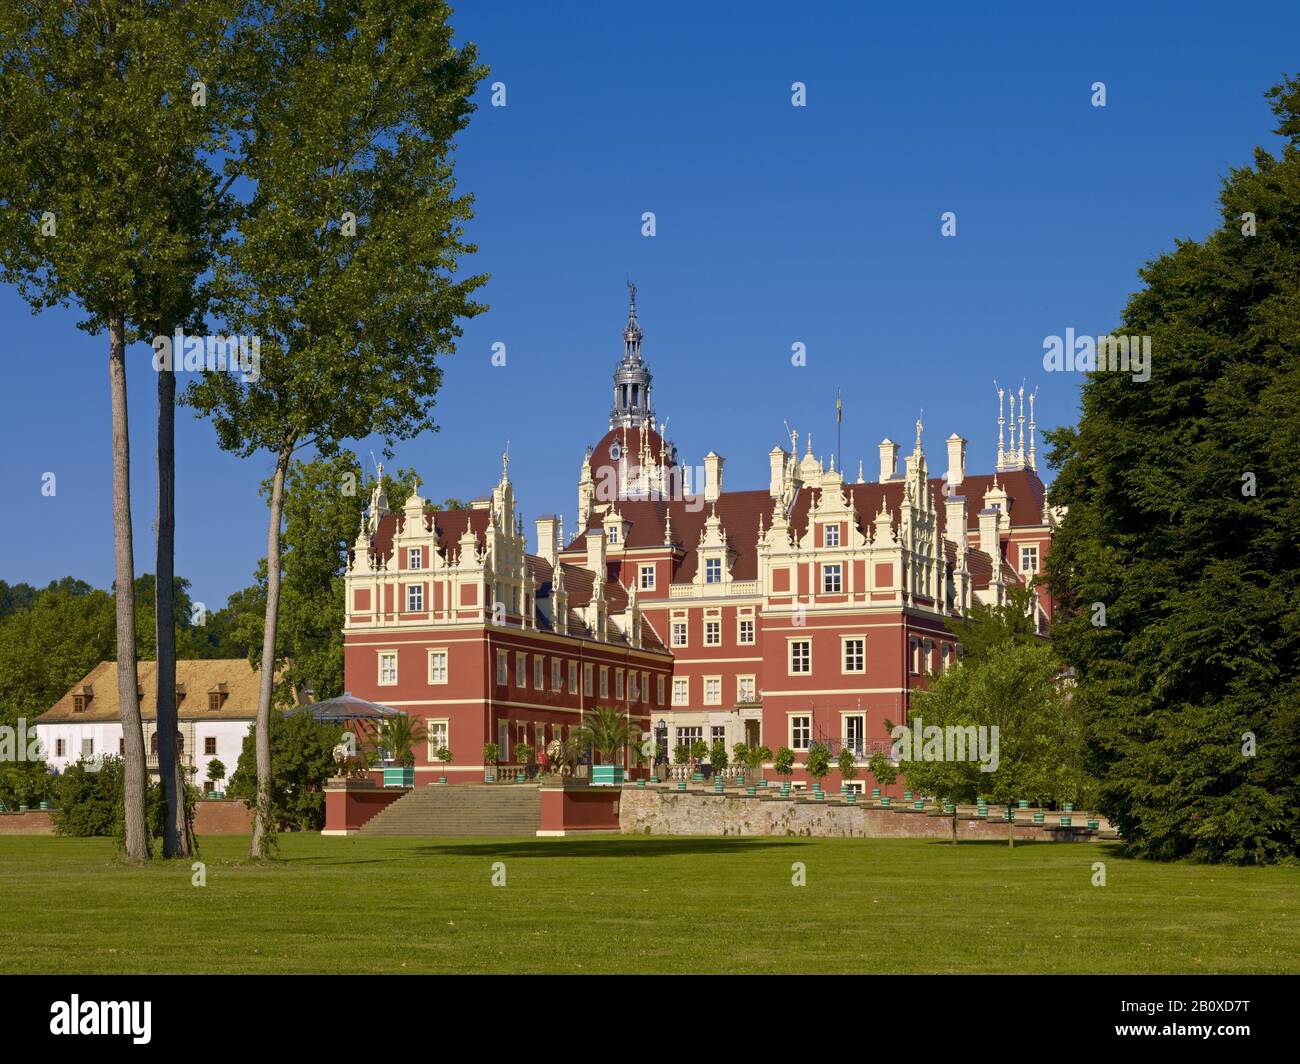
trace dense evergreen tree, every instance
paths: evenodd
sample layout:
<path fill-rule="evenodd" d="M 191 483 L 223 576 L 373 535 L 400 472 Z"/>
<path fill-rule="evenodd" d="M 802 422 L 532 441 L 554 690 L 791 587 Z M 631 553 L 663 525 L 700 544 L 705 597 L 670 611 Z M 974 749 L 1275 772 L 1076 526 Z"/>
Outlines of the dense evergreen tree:
<path fill-rule="evenodd" d="M 1285 143 L 1279 157 L 1257 148 L 1253 165 L 1233 170 L 1222 183 L 1220 226 L 1202 241 L 1184 240 L 1140 270 L 1145 287 L 1129 299 L 1118 334 L 1152 337 L 1151 380 L 1139 383 L 1129 374 L 1097 371 L 1085 379 L 1080 425 L 1050 433 L 1052 462 L 1059 470 L 1051 501 L 1069 508 L 1048 560 L 1050 580 L 1061 605 L 1053 630 L 1057 652 L 1078 671 L 1077 701 L 1085 718 L 1091 763 L 1102 782 L 1100 805 L 1138 855 L 1245 863 L 1274 861 L 1297 853 L 1300 830 L 1300 356 L 1300 80 L 1290 79 L 1269 92 Z"/>

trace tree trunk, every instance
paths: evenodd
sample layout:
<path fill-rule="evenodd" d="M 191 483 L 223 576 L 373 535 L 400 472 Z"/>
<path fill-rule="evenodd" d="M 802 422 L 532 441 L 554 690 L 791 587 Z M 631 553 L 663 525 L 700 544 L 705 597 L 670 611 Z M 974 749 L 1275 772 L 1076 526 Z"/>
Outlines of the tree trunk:
<path fill-rule="evenodd" d="M 114 513 L 116 644 L 120 715 L 122 725 L 125 776 L 124 801 L 125 853 L 128 858 L 145 859 L 150 855 L 150 842 L 146 820 L 146 763 L 139 699 L 136 649 L 133 542 L 130 494 L 130 464 L 125 352 L 125 323 L 122 313 L 113 312 L 109 314 L 110 380 L 112 424 L 113 496 Z"/>
<path fill-rule="evenodd" d="M 271 818 L 271 769 L 270 716 L 274 691 L 278 605 L 281 582 L 280 547 L 284 484 L 293 446 L 286 444 L 279 453 L 272 482 L 267 549 L 267 591 L 258 706 L 255 737 L 257 778 L 257 799 L 250 855 L 256 858 L 268 857 L 273 828 Z"/>
<path fill-rule="evenodd" d="M 157 713 L 159 774 L 164 793 L 163 857 L 186 857 L 191 851 L 185 805 L 185 781 L 177 739 L 179 728 L 176 698 L 174 569 L 175 510 L 174 505 L 174 461 L 175 375 L 170 366 L 158 369 L 157 479 L 157 513 L 155 611 L 157 655 Z"/>
<path fill-rule="evenodd" d="M 1009 816 L 1008 823 L 1008 841 L 1009 847 L 1014 847 L 1014 840 L 1015 812 L 1008 803 L 1008 812 Z"/>

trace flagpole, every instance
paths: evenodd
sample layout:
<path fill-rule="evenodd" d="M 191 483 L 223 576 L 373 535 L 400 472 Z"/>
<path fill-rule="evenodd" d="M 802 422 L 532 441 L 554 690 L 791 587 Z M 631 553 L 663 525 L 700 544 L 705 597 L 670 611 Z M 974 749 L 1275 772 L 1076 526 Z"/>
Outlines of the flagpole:
<path fill-rule="evenodd" d="M 842 390 L 837 389 L 836 417 L 837 425 L 837 465 L 839 466 L 842 476 L 843 472 L 842 441 Z"/>

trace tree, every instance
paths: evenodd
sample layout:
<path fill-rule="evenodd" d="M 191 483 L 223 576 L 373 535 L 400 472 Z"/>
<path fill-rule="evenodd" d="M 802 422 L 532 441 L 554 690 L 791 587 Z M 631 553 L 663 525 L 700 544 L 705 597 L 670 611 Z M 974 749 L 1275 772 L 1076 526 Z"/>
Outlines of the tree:
<path fill-rule="evenodd" d="M 223 31 L 238 6 L 219 0 L 92 8 L 38 0 L 0 4 L 0 128 L 6 141 L 0 155 L 0 277 L 14 285 L 35 310 L 74 303 L 86 314 L 79 326 L 92 334 L 107 334 L 111 406 L 118 680 L 125 753 L 125 853 L 132 858 L 148 857 L 145 756 L 136 684 L 134 574 L 126 372 L 127 345 L 156 334 L 162 323 L 189 324 L 201 301 L 197 294 L 221 220 L 222 186 L 209 161 L 222 151 L 218 114 L 224 113 L 222 85 L 232 82 L 223 59 L 231 36 Z M 218 75 L 206 106 L 194 106 L 192 91 L 200 72 Z"/>
<path fill-rule="evenodd" d="M 274 460 L 268 517 L 266 601 L 257 720 L 265 724 L 271 710 L 281 585 L 281 542 L 285 481 L 294 455 L 307 447 L 332 458 L 344 441 L 378 435 L 390 455 L 393 442 L 435 429 L 431 411 L 441 379 L 438 357 L 453 351 L 461 320 L 485 309 L 470 299 L 485 277 L 453 278 L 461 258 L 475 249 L 462 240 L 462 224 L 471 216 L 471 199 L 455 196 L 451 165 L 452 139 L 466 124 L 473 107 L 469 98 L 482 74 L 473 45 L 454 48 L 445 3 L 375 11 L 337 10 L 286 0 L 261 38 L 247 43 L 256 78 L 276 87 L 275 105 L 258 114 L 244 165 L 248 194 L 214 279 L 214 313 L 229 334 L 254 336 L 260 340 L 260 368 L 246 377 L 211 374 L 185 392 L 184 400 L 212 419 L 222 447 L 243 456 L 266 450 Z M 251 854 L 263 857 L 272 769 L 266 727 L 260 727 L 259 788 Z"/>
<path fill-rule="evenodd" d="M 846 746 L 841 749 L 838 759 L 838 766 L 842 781 L 846 783 L 851 781 L 857 776 L 858 772 L 854 751 L 850 747 Z"/>
<path fill-rule="evenodd" d="M 774 771 L 788 782 L 793 772 L 795 763 L 795 756 L 793 750 L 783 745 L 777 752 L 774 762 Z"/>
<path fill-rule="evenodd" d="M 342 738 L 343 725 L 318 722 L 306 713 L 276 714 L 269 717 L 273 786 L 270 796 L 271 826 L 288 825 L 304 830 L 318 830 L 324 823 L 324 783 L 335 774 L 334 748 Z M 257 770 L 258 746 L 255 726 L 245 737 L 238 762 L 227 787 L 228 796 L 254 802 L 258 796 L 259 774 Z M 273 832 L 268 831 L 267 847 L 272 846 Z"/>
<path fill-rule="evenodd" d="M 408 768 L 415 765 L 415 746 L 427 739 L 427 731 L 422 720 L 405 714 L 401 714 L 387 718 L 380 723 L 375 739 L 376 748 L 384 751 L 396 766 Z"/>
<path fill-rule="evenodd" d="M 818 742 L 813 742 L 809 747 L 806 754 L 805 767 L 808 774 L 814 778 L 820 787 L 820 781 L 830 772 L 830 765 L 829 750 L 825 744 Z"/>
<path fill-rule="evenodd" d="M 975 600 L 964 617 L 944 619 L 945 627 L 959 639 L 964 661 L 977 662 L 986 657 L 990 650 L 1009 641 L 1022 644 L 1030 644 L 1043 641 L 1036 635 L 1036 624 L 1033 606 L 1033 592 L 1031 587 L 1012 586 L 1007 588 L 1002 605 L 989 605 Z"/>
<path fill-rule="evenodd" d="M 728 767 L 728 756 L 725 741 L 721 740 L 716 740 L 710 745 L 709 759 L 714 778 L 721 778 L 721 773 Z"/>
<path fill-rule="evenodd" d="M 886 789 L 896 783 L 898 776 L 898 768 L 887 754 L 883 752 L 877 752 L 868 760 L 868 768 L 879 787 Z"/>
<path fill-rule="evenodd" d="M 1256 148 L 1253 165 L 1231 170 L 1220 191 L 1221 224 L 1202 241 L 1182 240 L 1140 270 L 1144 288 L 1131 296 L 1122 316 L 1123 334 L 1150 338 L 1149 380 L 1118 372 L 1094 373 L 1083 380 L 1079 426 L 1049 433 L 1051 462 L 1059 470 L 1050 501 L 1068 509 L 1046 562 L 1058 608 L 1052 631 L 1057 652 L 1077 675 L 1076 703 L 1086 724 L 1089 764 L 1100 780 L 1100 808 L 1118 828 L 1130 853 L 1151 858 L 1254 863 L 1292 859 L 1300 850 L 1300 556 L 1300 418 L 1300 351 L 1295 344 L 1295 308 L 1300 272 L 1300 79 L 1290 78 L 1268 92 L 1284 143 L 1280 157 Z"/>

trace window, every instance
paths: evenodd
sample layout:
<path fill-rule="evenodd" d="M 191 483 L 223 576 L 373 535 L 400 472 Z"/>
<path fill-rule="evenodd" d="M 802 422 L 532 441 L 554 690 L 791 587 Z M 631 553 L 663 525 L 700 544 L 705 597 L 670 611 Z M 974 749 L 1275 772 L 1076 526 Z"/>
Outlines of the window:
<path fill-rule="evenodd" d="M 422 568 L 422 548 L 410 548 L 408 551 L 408 568 L 414 570 L 418 570 Z"/>
<path fill-rule="evenodd" d="M 578 687 L 578 666 L 577 662 L 571 660 L 568 664 L 568 687 L 569 693 L 573 694 L 577 693 Z"/>
<path fill-rule="evenodd" d="M 709 705 L 721 705 L 721 677 L 705 677 L 704 682 L 704 704 Z"/>
<path fill-rule="evenodd" d="M 384 685 L 395 685 L 398 679 L 397 658 L 397 652 L 383 652 L 378 655 L 379 671 L 379 684 Z"/>
<path fill-rule="evenodd" d="M 619 541 L 619 527 L 616 525 L 610 525 L 607 529 L 607 539 L 610 544 L 617 544 Z"/>
<path fill-rule="evenodd" d="M 644 564 L 639 567 L 639 585 L 641 590 L 655 590 L 656 567 L 652 564 Z"/>
<path fill-rule="evenodd" d="M 541 691 L 545 691 L 545 658 L 541 655 L 534 655 L 533 666 L 534 689 Z"/>
<path fill-rule="evenodd" d="M 912 674 L 919 674 L 921 670 L 920 657 L 920 647 L 919 642 L 915 637 L 911 637 L 909 642 L 910 654 L 910 670 Z"/>
<path fill-rule="evenodd" d="M 865 671 L 865 638 L 845 638 L 843 642 L 843 673 L 861 673 Z"/>
<path fill-rule="evenodd" d="M 792 750 L 808 750 L 811 740 L 811 718 L 807 716 L 791 716 L 790 721 L 790 745 Z"/>
<path fill-rule="evenodd" d="M 624 696 L 624 670 L 618 668 L 615 673 L 615 697 L 621 700 Z"/>
<path fill-rule="evenodd" d="M 741 676 L 737 678 L 737 701 L 743 703 L 751 703 L 755 701 L 755 676 Z"/>
<path fill-rule="evenodd" d="M 639 687 L 638 674 L 634 671 L 629 674 L 629 686 L 628 697 L 630 701 L 634 702 L 639 701 Z"/>
<path fill-rule="evenodd" d="M 551 662 L 551 690 L 559 693 L 562 689 L 562 664 L 560 660 L 553 658 Z"/>
<path fill-rule="evenodd" d="M 933 654 L 934 643 L 929 640 L 925 640 L 923 646 L 923 670 L 928 672 L 932 670 L 934 665 Z"/>
<path fill-rule="evenodd" d="M 593 694 L 593 666 L 589 664 L 585 664 L 583 674 L 583 690 L 585 695 L 589 697 Z"/>
<path fill-rule="evenodd" d="M 603 665 L 600 670 L 600 698 L 609 698 L 609 668 Z"/>
<path fill-rule="evenodd" d="M 650 681 L 648 672 L 644 671 L 641 674 L 641 700 L 648 702 L 650 699 Z"/>
<path fill-rule="evenodd" d="M 1020 552 L 1021 563 L 1020 568 L 1022 572 L 1031 573 L 1037 572 L 1039 561 L 1039 549 L 1037 545 L 1031 546 L 1022 546 Z"/>
<path fill-rule="evenodd" d="M 74 712 L 80 713 L 86 711 L 86 698 L 84 694 L 76 694 L 74 697 Z"/>
<path fill-rule="evenodd" d="M 940 649 L 940 653 L 941 671 L 945 673 L 949 670 L 951 659 L 950 645 L 947 643 L 942 643 Z"/>
<path fill-rule="evenodd" d="M 672 646 L 677 647 L 683 647 L 687 646 L 687 622 L 684 620 L 673 620 L 671 627 L 671 638 Z"/>
<path fill-rule="evenodd" d="M 215 756 L 217 753 L 217 741 L 215 736 L 208 736 L 204 738 L 204 748 L 203 752 L 205 756 Z"/>
<path fill-rule="evenodd" d="M 516 668 L 516 675 L 515 682 L 517 687 L 523 688 L 527 688 L 527 658 L 526 654 L 517 651 L 515 656 Z"/>
<path fill-rule="evenodd" d="M 823 567 L 823 593 L 840 593 L 842 589 L 842 572 L 840 564 L 828 564 Z"/>
<path fill-rule="evenodd" d="M 656 704 L 662 706 L 665 702 L 665 678 L 662 674 L 657 677 L 657 695 Z"/>
<path fill-rule="evenodd" d="M 741 618 L 738 623 L 738 643 L 752 645 L 755 641 L 755 621 L 751 618 Z"/>
<path fill-rule="evenodd" d="M 497 664 L 496 683 L 504 687 L 508 682 L 508 652 L 504 650 L 497 650 Z"/>
<path fill-rule="evenodd" d="M 56 741 L 56 756 L 61 758 L 65 756 L 66 750 L 66 739 L 62 738 L 58 738 Z"/>
<path fill-rule="evenodd" d="M 706 559 L 705 568 L 705 584 L 717 584 L 722 582 L 722 561 L 718 558 Z"/>
<path fill-rule="evenodd" d="M 124 756 L 125 752 L 125 748 L 124 737 L 119 737 L 119 756 Z"/>
<path fill-rule="evenodd" d="M 419 612 L 423 611 L 424 605 L 424 587 L 420 584 L 407 586 L 407 608 L 408 612 Z"/>
<path fill-rule="evenodd" d="M 444 649 L 429 650 L 428 658 L 429 662 L 429 684 L 444 684 L 448 682 L 448 651 Z"/>
<path fill-rule="evenodd" d="M 81 742 L 81 757 L 84 759 L 91 759 L 94 755 L 94 743 L 93 738 L 83 738 Z M 155 737 L 155 748 L 154 752 L 156 753 L 156 734 Z"/>
<path fill-rule="evenodd" d="M 684 677 L 676 677 L 673 679 L 672 696 L 672 704 L 675 706 L 684 706 L 689 704 L 689 679 Z"/>
<path fill-rule="evenodd" d="M 427 758 L 430 763 L 437 762 L 437 754 L 439 750 L 448 748 L 449 738 L 449 727 L 447 719 L 431 720 L 426 721 L 427 751 Z M 508 756 L 502 750 L 502 757 Z"/>
<path fill-rule="evenodd" d="M 860 715 L 851 715 L 843 717 L 844 727 L 844 744 L 853 751 L 856 756 L 860 758 L 864 756 L 864 738 L 865 734 L 864 717 Z"/>
<path fill-rule="evenodd" d="M 840 544 L 840 528 L 838 524 L 824 526 L 825 542 L 825 546 L 830 547 L 838 547 Z"/>
<path fill-rule="evenodd" d="M 704 641 L 706 646 L 719 646 L 721 643 L 721 621 L 706 621 L 704 627 L 704 633 L 705 637 Z"/>
<path fill-rule="evenodd" d="M 689 747 L 695 742 L 703 739 L 703 731 L 702 727 L 680 727 L 676 729 L 676 746 L 685 746 Z"/>
<path fill-rule="evenodd" d="M 725 726 L 719 726 L 715 725 L 710 727 L 711 743 L 716 742 L 721 742 L 725 744 L 726 740 L 726 730 Z"/>
<path fill-rule="evenodd" d="M 811 645 L 810 640 L 792 640 L 789 644 L 789 673 L 794 674 L 811 674 Z"/>

